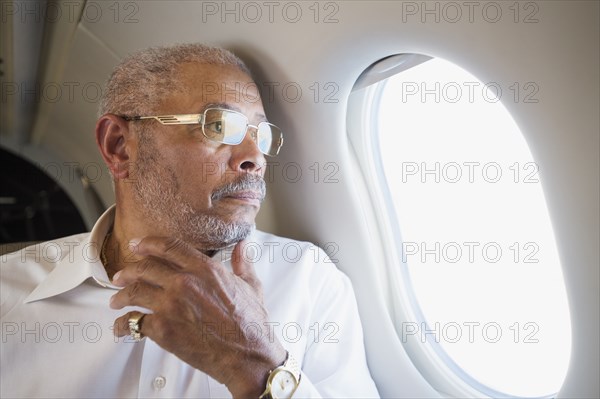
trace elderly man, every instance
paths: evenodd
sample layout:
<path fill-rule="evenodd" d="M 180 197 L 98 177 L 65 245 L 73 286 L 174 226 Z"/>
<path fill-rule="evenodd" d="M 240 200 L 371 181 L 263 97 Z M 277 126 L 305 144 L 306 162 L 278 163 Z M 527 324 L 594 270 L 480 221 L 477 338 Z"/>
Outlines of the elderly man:
<path fill-rule="evenodd" d="M 254 220 L 265 194 L 265 156 L 276 156 L 284 139 L 280 129 L 267 121 L 259 94 L 246 66 L 227 50 L 194 44 L 144 50 L 124 60 L 109 78 L 96 127 L 96 142 L 115 182 L 116 203 L 98 221 L 91 232 L 44 243 L 2 258 L 1 303 L 2 332 L 1 365 L 1 397 L 292 397 L 372 397 L 378 395 L 366 364 L 361 327 L 351 286 L 347 278 L 334 268 L 323 252 L 313 246 L 254 230 Z M 292 245 L 298 254 L 292 259 L 285 253 Z"/>

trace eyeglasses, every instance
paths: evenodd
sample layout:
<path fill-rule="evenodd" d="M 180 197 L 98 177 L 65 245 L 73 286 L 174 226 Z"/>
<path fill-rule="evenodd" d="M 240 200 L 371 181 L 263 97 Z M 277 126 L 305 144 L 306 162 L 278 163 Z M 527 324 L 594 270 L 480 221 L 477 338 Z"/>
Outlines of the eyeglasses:
<path fill-rule="evenodd" d="M 277 156 L 283 143 L 283 135 L 280 129 L 276 126 L 267 122 L 260 122 L 257 126 L 248 124 L 249 120 L 245 115 L 235 111 L 217 108 L 208 108 L 201 114 L 164 115 L 162 116 L 120 116 L 127 121 L 136 121 L 150 119 L 158 120 L 162 125 L 178 125 L 201 124 L 203 135 L 209 140 L 229 145 L 238 145 L 243 141 L 249 128 L 253 128 L 250 133 L 252 138 L 256 143 L 260 151 L 264 154 L 270 156 Z"/>

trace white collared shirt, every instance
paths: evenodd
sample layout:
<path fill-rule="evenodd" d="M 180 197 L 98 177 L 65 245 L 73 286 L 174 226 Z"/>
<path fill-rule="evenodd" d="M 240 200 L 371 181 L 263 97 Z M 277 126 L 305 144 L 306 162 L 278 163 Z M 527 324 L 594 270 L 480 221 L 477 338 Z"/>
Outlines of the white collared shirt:
<path fill-rule="evenodd" d="M 232 397 L 226 387 L 162 349 L 149 338 L 134 343 L 130 338 L 115 338 L 112 329 L 114 320 L 134 308 L 115 310 L 109 308 L 109 300 L 115 291 L 99 258 L 99 247 L 113 224 L 114 206 L 100 218 L 91 232 L 45 242 L 2 257 L 0 263 L 0 317 L 2 333 L 0 356 L 0 397 L 121 398 L 127 397 L 162 398 L 182 397 L 207 398 Z M 377 397 L 378 393 L 368 371 L 364 350 L 362 331 L 352 287 L 347 277 L 340 272 L 322 250 L 309 243 L 294 241 L 255 230 L 245 255 L 253 264 L 263 286 L 266 306 L 269 312 L 269 326 L 286 349 L 301 363 L 302 371 L 301 383 L 294 397 Z M 250 333 L 258 331 L 255 326 L 247 325 Z M 223 261 L 224 267 L 231 268 L 230 261 Z M 219 326 L 202 326 L 213 330 Z"/>

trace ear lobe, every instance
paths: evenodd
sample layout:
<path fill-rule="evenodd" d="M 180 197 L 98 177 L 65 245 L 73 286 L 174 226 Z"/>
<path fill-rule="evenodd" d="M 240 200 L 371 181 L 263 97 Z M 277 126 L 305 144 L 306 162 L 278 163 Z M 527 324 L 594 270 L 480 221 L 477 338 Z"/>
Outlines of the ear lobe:
<path fill-rule="evenodd" d="M 115 179 L 123 179 L 129 177 L 129 146 L 130 134 L 127 122 L 120 117 L 112 114 L 105 114 L 97 121 L 95 134 L 98 147 L 105 162 Z"/>

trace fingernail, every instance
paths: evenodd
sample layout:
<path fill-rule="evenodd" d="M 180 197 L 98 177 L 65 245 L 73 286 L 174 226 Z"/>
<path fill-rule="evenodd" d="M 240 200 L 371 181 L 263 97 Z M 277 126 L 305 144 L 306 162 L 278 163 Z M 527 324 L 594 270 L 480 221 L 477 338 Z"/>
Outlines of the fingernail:
<path fill-rule="evenodd" d="M 119 279 L 119 278 L 121 275 L 121 271 L 118 271 L 118 272 L 114 274 L 112 281 L 113 279 L 113 283 L 114 282 Z"/>

